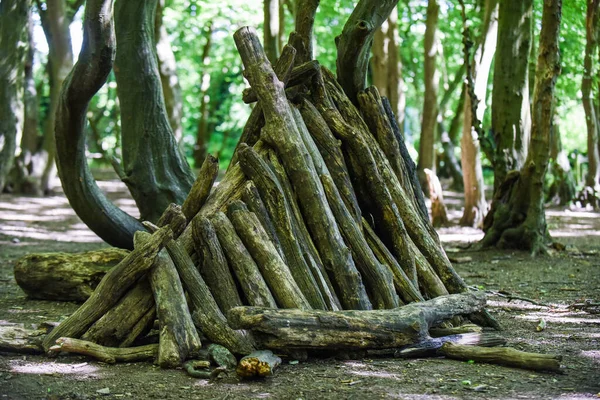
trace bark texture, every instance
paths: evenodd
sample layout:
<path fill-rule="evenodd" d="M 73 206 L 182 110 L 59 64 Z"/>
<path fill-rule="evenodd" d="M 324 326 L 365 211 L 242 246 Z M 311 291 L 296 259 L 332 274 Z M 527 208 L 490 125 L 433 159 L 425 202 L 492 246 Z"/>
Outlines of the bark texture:
<path fill-rule="evenodd" d="M 31 1 L 7 0 L 0 3 L 0 47 L 3 51 L 3 55 L 0 59 L 0 193 L 4 188 L 7 176 L 13 164 L 17 142 L 17 135 L 22 131 L 24 114 L 23 97 L 24 69 L 27 45 L 27 38 L 28 16 Z"/>
<path fill-rule="evenodd" d="M 116 2 L 115 11 L 115 26 L 118 46 L 115 62 L 115 72 L 121 109 L 123 165 L 126 176 L 123 180 L 129 189 L 140 211 L 141 219 L 155 222 L 170 203 L 182 204 L 194 181 L 193 173 L 179 149 L 168 120 L 158 67 L 154 35 L 154 22 L 157 0 L 147 1 Z"/>

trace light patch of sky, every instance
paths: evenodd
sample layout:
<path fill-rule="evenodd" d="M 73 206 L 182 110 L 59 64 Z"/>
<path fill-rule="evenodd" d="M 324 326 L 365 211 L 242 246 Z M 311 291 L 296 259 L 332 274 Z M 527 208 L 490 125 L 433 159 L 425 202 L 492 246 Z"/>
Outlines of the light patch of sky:
<path fill-rule="evenodd" d="M 70 26 L 71 41 L 74 58 L 74 62 L 76 62 L 81 48 L 83 37 L 83 30 L 82 21 L 84 8 L 82 6 L 75 16 Z M 42 27 L 40 18 L 38 13 L 34 12 L 33 14 L 34 26 L 33 34 L 34 44 L 37 52 L 41 53 L 44 59 L 46 58 L 49 50 L 45 35 Z"/>

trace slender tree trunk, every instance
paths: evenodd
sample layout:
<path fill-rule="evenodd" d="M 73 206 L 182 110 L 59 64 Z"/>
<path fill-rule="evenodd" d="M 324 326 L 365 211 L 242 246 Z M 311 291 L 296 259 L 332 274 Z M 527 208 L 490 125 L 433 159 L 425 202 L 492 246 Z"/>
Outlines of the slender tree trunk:
<path fill-rule="evenodd" d="M 155 22 L 155 33 L 157 57 L 160 76 L 164 96 L 164 100 L 169 122 L 175 138 L 180 145 L 183 138 L 183 128 L 182 124 L 183 110 L 183 104 L 181 90 L 177 73 L 176 60 L 170 44 L 170 40 L 167 32 L 162 22 L 163 16 L 163 12 L 165 0 L 159 0 L 156 13 Z"/>
<path fill-rule="evenodd" d="M 156 221 L 170 203 L 182 204 L 194 181 L 193 173 L 179 149 L 176 142 L 167 117 L 158 67 L 154 37 L 154 25 L 157 0 L 129 0 L 117 2 L 115 9 L 115 23 L 117 43 L 117 52 L 114 66 L 121 109 L 123 161 L 126 176 L 123 180 L 128 187 L 140 211 L 142 220 Z"/>
<path fill-rule="evenodd" d="M 402 72 L 403 66 L 399 51 L 400 45 L 400 39 L 398 31 L 398 11 L 396 7 L 391 13 L 387 20 L 388 26 L 387 32 L 388 40 L 388 45 L 387 49 L 388 55 L 388 73 L 389 77 L 388 86 L 388 96 L 392 110 L 396 118 L 397 124 L 402 134 L 404 134 L 404 127 L 406 100 Z"/>
<path fill-rule="evenodd" d="M 280 52 L 280 49 L 278 45 L 279 41 L 279 0 L 263 0 L 264 14 L 264 23 L 263 27 L 264 31 L 264 48 L 268 58 L 271 63 L 274 63 L 279 56 Z"/>
<path fill-rule="evenodd" d="M 471 70 L 474 81 L 474 91 L 478 104 L 474 106 L 470 95 L 466 95 L 464 106 L 464 114 L 463 133 L 461 141 L 461 153 L 465 202 L 464 212 L 460 222 L 462 226 L 482 227 L 484 217 L 487 212 L 488 208 L 485 196 L 479 139 L 473 125 L 472 111 L 476 110 L 477 120 L 482 122 L 486 107 L 486 99 L 487 85 L 492 61 L 494 57 L 498 27 L 497 17 L 498 13 L 497 0 L 487 0 L 485 4 L 483 36 L 476 51 Z"/>
<path fill-rule="evenodd" d="M 553 179 L 552 183 L 548 191 L 548 200 L 554 204 L 563 206 L 573 201 L 576 193 L 576 189 L 575 182 L 567 154 L 562 146 L 561 135 L 559 127 L 559 117 L 555 111 L 554 118 L 554 123 L 551 140 L 550 157 L 552 161 L 551 168 Z"/>
<path fill-rule="evenodd" d="M 499 3 L 497 53 L 494 69 L 492 101 L 492 127 L 496 148 L 494 159 L 494 192 L 496 192 L 510 170 L 519 170 L 524 164 L 527 154 L 529 144 L 531 124 L 528 71 L 530 67 L 528 60 L 532 47 L 531 43 L 533 0 L 504 0 Z"/>
<path fill-rule="evenodd" d="M 424 76 L 425 88 L 422 117 L 421 133 L 419 146 L 418 169 L 419 180 L 424 192 L 428 194 L 428 189 L 426 177 L 424 170 L 429 169 L 435 172 L 435 155 L 434 150 L 435 136 L 438 112 L 437 111 L 438 107 L 437 94 L 439 77 L 436 66 L 438 50 L 437 30 L 438 28 L 439 6 L 436 0 L 429 0 L 427 10 L 427 15 L 425 36 L 424 67 Z"/>
<path fill-rule="evenodd" d="M 285 5 L 285 0 L 278 0 L 278 10 L 279 8 L 278 17 L 278 38 L 277 36 L 278 42 L 278 48 L 281 50 L 286 43 L 286 31 L 285 26 L 286 22 Z"/>
<path fill-rule="evenodd" d="M 382 97 L 389 97 L 388 90 L 389 72 L 389 64 L 388 60 L 389 56 L 388 51 L 388 43 L 389 39 L 388 34 L 388 22 L 387 20 L 382 23 L 380 28 L 375 32 L 373 39 L 371 64 L 372 76 L 372 83 L 378 90 Z"/>
<path fill-rule="evenodd" d="M 49 49 L 48 57 L 50 76 L 50 105 L 44 127 L 44 150 L 47 154 L 47 161 L 41 179 L 41 187 L 45 194 L 51 192 L 56 173 L 55 157 L 56 157 L 54 133 L 56 111 L 63 82 L 73 66 L 73 58 L 69 26 L 71 21 L 68 17 L 68 12 L 66 0 L 47 0 L 46 5 L 47 9 L 41 16 L 46 19 L 44 26 Z"/>
<path fill-rule="evenodd" d="M 4 54 L 0 58 L 0 194 L 4 188 L 7 176 L 13 164 L 18 138 L 23 126 L 23 93 L 24 71 L 27 42 L 28 15 L 31 1 L 17 0 L 3 0 L 0 4 L 0 48 Z"/>
<path fill-rule="evenodd" d="M 495 206 L 491 223 L 482 242 L 483 246 L 496 244 L 502 247 L 510 247 L 530 250 L 533 254 L 545 251 L 549 238 L 543 205 L 544 201 L 544 178 L 548 165 L 551 132 L 553 128 L 554 99 L 554 91 L 557 78 L 560 72 L 559 38 L 562 4 L 562 0 L 550 0 L 544 2 L 539 48 L 533 106 L 530 150 L 522 170 L 511 172 L 500 186 L 495 196 Z"/>
<path fill-rule="evenodd" d="M 213 27 L 212 23 L 208 25 L 206 32 L 206 38 L 201 55 L 203 68 L 201 77 L 200 98 L 200 117 L 197 124 L 196 141 L 193 154 L 194 162 L 196 168 L 200 168 L 208 153 L 208 145 L 210 140 L 209 123 L 209 107 L 210 97 L 208 91 L 210 87 L 211 77 L 208 68 L 210 61 L 210 52 L 212 45 L 212 39 Z"/>
<path fill-rule="evenodd" d="M 600 128 L 594 105 L 594 97 L 592 87 L 593 83 L 594 59 L 598 45 L 598 22 L 600 17 L 599 6 L 600 2 L 597 0 L 587 0 L 586 27 L 586 40 L 584 64 L 584 68 L 582 82 L 582 101 L 586 116 L 587 136 L 588 172 L 585 179 L 585 185 L 595 191 L 600 190 L 599 186 L 600 182 L 600 159 L 598 145 L 598 133 Z"/>

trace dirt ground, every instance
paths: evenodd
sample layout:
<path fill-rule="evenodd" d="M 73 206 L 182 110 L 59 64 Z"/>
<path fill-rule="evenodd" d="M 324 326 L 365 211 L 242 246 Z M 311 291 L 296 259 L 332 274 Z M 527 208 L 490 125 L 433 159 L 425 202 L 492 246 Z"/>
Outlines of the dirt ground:
<path fill-rule="evenodd" d="M 154 399 L 362 399 L 385 398 L 411 399 L 498 398 L 529 399 L 583 399 L 600 397 L 600 315 L 571 310 L 567 306 L 586 299 L 600 301 L 600 212 L 552 209 L 547 212 L 550 230 L 556 240 L 568 246 L 567 250 L 550 257 L 531 258 L 527 253 L 497 250 L 477 252 L 465 248 L 467 244 L 481 238 L 481 231 L 455 227 L 443 228 L 439 232 L 450 257 L 458 261 L 455 265 L 468 284 L 490 292 L 489 308 L 505 329 L 500 334 L 506 338 L 511 346 L 521 350 L 563 355 L 564 374 L 542 373 L 483 364 L 447 360 L 440 358 L 403 360 L 399 359 L 375 359 L 341 360 L 331 358 L 298 362 L 286 359 L 274 376 L 262 381 L 240 382 L 231 374 L 213 383 L 188 377 L 182 370 L 162 370 L 149 363 L 107 365 L 84 357 L 68 356 L 51 359 L 41 356 L 0 354 L 0 399 L 93 399 L 97 398 Z M 0 325 L 22 324 L 26 327 L 45 321 L 59 321 L 77 308 L 77 304 L 28 300 L 13 279 L 13 263 L 27 253 L 54 251 L 77 252 L 106 247 L 71 211 L 65 198 L 60 195 L 47 198 L 34 198 L 0 195 Z M 122 187 L 114 182 L 101 182 L 101 187 L 122 207 L 134 213 L 134 202 L 124 197 Z M 446 196 L 454 225 L 460 216 L 460 198 L 448 192 Z M 533 300 L 538 304 L 492 295 L 499 290 Z M 547 323 L 544 331 L 535 331 L 541 318 Z"/>

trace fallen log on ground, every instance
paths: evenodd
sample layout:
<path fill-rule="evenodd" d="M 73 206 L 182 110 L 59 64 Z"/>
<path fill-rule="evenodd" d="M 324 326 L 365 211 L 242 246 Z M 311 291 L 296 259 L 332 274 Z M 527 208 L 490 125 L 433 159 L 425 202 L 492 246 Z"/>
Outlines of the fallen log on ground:
<path fill-rule="evenodd" d="M 131 362 L 149 360 L 154 359 L 157 355 L 159 349 L 157 344 L 151 344 L 143 346 L 126 348 L 119 348 L 107 347 L 83 340 L 62 337 L 56 340 L 56 344 L 47 349 L 49 353 L 54 353 L 67 352 L 79 354 L 95 358 L 102 362 L 110 364 L 117 362 Z"/>
<path fill-rule="evenodd" d="M 251 330 L 257 342 L 266 348 L 282 350 L 291 349 L 329 349 L 352 350 L 395 348 L 422 341 L 427 338 L 429 328 L 443 321 L 451 319 L 455 316 L 469 314 L 481 310 L 485 305 L 485 297 L 472 293 L 466 293 L 439 297 L 425 302 L 413 303 L 396 309 L 363 311 L 359 310 L 332 311 L 287 309 L 269 309 L 254 307 L 238 307 L 229 311 L 228 318 L 230 325 L 236 328 Z"/>
<path fill-rule="evenodd" d="M 476 362 L 489 363 L 525 369 L 556 372 L 561 372 L 560 362 L 563 356 L 551 354 L 543 354 L 524 352 L 509 347 L 503 348 L 486 348 L 475 346 L 466 346 L 449 342 L 440 347 L 439 354 L 453 359 L 462 360 L 472 360 Z"/>
<path fill-rule="evenodd" d="M 129 252 L 121 249 L 111 248 L 100 250 L 74 254 L 60 253 L 38 253 L 28 255 L 18 260 L 14 267 L 14 275 L 17 283 L 29 298 L 43 300 L 53 300 L 83 302 L 88 299 L 106 273 L 125 258 Z"/>

